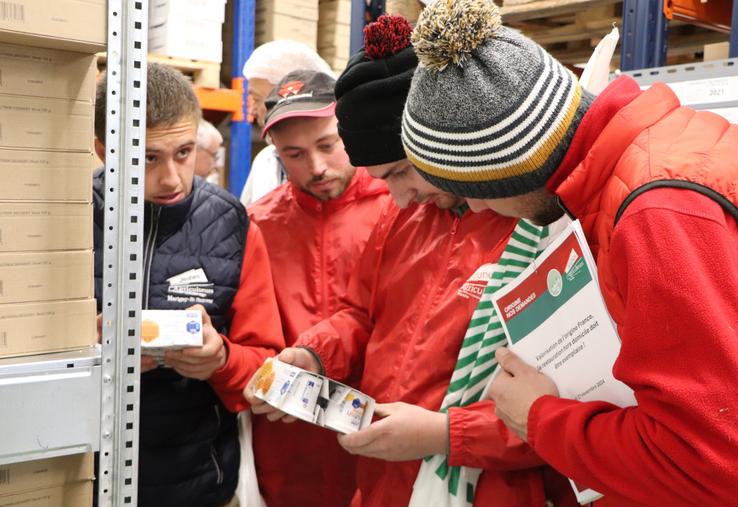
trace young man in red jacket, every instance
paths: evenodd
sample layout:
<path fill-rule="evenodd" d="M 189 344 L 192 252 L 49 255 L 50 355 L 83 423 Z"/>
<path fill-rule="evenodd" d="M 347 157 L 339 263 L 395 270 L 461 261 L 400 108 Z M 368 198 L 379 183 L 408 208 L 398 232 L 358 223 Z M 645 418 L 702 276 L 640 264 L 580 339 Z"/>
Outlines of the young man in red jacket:
<path fill-rule="evenodd" d="M 546 499 L 543 462 L 494 415 L 491 401 L 485 401 L 441 410 L 471 316 L 488 282 L 492 263 L 496 263 L 517 222 L 490 212 L 475 214 L 468 210 L 461 199 L 425 183 L 405 157 L 400 140 L 400 117 L 417 60 L 409 43 L 410 26 L 400 17 L 383 17 L 366 29 L 365 50 L 354 56 L 336 84 L 338 128 L 353 164 L 366 165 L 372 176 L 386 180 L 396 205 L 386 206 L 373 232 L 338 312 L 301 335 L 294 348 L 286 349 L 279 358 L 336 379 L 345 379 L 363 371 L 360 389 L 379 402 L 375 413 L 383 418 L 358 433 L 338 438 L 350 453 L 359 455 L 357 475 L 358 488 L 352 507 L 407 507 L 420 474 L 422 458 L 438 454 L 451 471 L 449 476 L 466 477 L 461 469 L 474 469 L 473 474 L 483 473 L 475 487 L 460 481 L 453 495 L 463 501 L 472 495 L 474 505 L 542 506 Z M 246 391 L 255 412 L 267 412 L 271 418 L 281 417 Z M 442 494 L 449 495 L 449 481 L 438 479 Z M 415 498 L 413 505 L 427 505 Z"/>
<path fill-rule="evenodd" d="M 336 311 L 347 287 L 350 274 L 357 268 L 358 259 L 385 203 L 390 200 L 384 182 L 373 180 L 364 169 L 352 166 L 338 134 L 335 113 L 334 78 L 316 71 L 295 71 L 284 77 L 267 98 L 267 113 L 263 134 L 270 137 L 288 175 L 288 182 L 247 208 L 251 218 L 261 229 L 268 249 L 286 344 L 292 346 L 299 334 Z M 355 489 L 355 458 L 344 451 L 329 432 L 308 424 L 301 424 L 299 430 L 279 424 L 271 424 L 262 417 L 254 417 L 254 454 L 260 489 L 269 507 L 346 507 Z"/>
<path fill-rule="evenodd" d="M 578 482 L 598 490 L 613 504 L 725 506 L 735 504 L 735 485 L 738 481 L 738 393 L 732 384 L 738 373 L 738 206 L 738 128 L 716 114 L 683 108 L 672 91 L 660 83 L 643 92 L 631 78 L 621 77 L 595 98 L 582 91 L 574 76 L 531 40 L 500 26 L 497 8 L 488 0 L 434 2 L 423 15 L 414 35 L 422 65 L 415 75 L 403 119 L 403 141 L 409 157 L 431 183 L 465 197 L 474 209 L 491 209 L 503 215 L 528 218 L 545 225 L 565 213 L 580 220 L 596 260 L 604 299 L 623 343 L 612 373 L 634 390 L 638 406 L 622 408 L 603 402 L 582 402 L 559 398 L 552 382 L 504 348 L 496 353 L 504 371 L 491 387 L 497 414 L 546 461 Z M 462 26 L 477 26 L 477 39 L 459 42 Z M 448 26 L 441 38 L 434 27 Z"/>

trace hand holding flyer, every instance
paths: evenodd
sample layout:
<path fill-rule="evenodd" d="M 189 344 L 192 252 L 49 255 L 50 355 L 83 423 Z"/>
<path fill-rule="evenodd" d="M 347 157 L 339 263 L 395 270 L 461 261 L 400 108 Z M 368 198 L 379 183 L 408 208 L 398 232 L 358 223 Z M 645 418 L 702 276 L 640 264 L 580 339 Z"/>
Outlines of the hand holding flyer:
<path fill-rule="evenodd" d="M 596 267 L 579 222 L 575 221 L 541 253 L 539 257 L 512 282 L 494 294 L 494 304 L 508 340 L 508 347 L 523 360 L 551 378 L 558 388 L 561 397 L 583 401 L 606 401 L 622 407 L 636 405 L 632 389 L 613 377 L 612 369 L 620 350 L 620 340 L 604 303 L 597 280 Z M 572 482 L 579 502 L 585 503 L 600 495 L 592 490 L 583 490 Z"/>

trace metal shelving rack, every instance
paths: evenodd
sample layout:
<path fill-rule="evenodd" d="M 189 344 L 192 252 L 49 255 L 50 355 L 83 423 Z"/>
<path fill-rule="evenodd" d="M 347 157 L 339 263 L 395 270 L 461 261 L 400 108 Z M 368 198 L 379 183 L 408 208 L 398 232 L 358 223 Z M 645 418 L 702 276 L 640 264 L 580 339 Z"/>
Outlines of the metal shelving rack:
<path fill-rule="evenodd" d="M 621 33 L 621 70 L 630 71 L 663 66 L 666 61 L 666 56 L 668 37 L 668 21 L 663 11 L 664 0 L 623 0 L 623 27 Z M 730 43 L 729 58 L 738 58 L 738 0 L 733 0 L 732 5 L 732 20 L 731 31 L 729 39 Z"/>
<path fill-rule="evenodd" d="M 99 506 L 136 505 L 137 484 L 138 413 L 140 348 L 139 343 L 141 287 L 140 273 L 143 218 L 143 201 L 146 93 L 147 0 L 108 0 L 108 77 L 106 156 L 106 211 L 103 330 L 102 344 L 94 349 L 0 360 L 0 405 L 4 408 L 0 421 L 0 464 L 4 464 L 95 451 L 100 451 L 99 484 Z"/>
<path fill-rule="evenodd" d="M 710 110 L 722 114 L 733 122 L 738 122 L 738 0 L 733 0 L 729 58 L 724 60 L 665 66 L 668 37 L 668 21 L 663 11 L 663 0 L 623 0 L 623 25 L 621 47 L 621 68 L 624 74 L 630 75 L 644 88 L 656 82 L 663 82 L 669 84 L 679 98 L 681 103 L 696 109 Z"/>

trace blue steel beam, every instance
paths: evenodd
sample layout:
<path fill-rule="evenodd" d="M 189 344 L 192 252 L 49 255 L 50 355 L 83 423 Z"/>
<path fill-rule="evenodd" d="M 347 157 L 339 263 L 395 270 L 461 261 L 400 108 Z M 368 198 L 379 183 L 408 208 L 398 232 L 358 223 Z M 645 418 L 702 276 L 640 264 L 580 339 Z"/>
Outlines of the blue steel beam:
<path fill-rule="evenodd" d="M 732 11 L 732 17 L 730 37 L 730 44 L 729 57 L 732 58 L 738 57 L 738 0 L 733 0 Z"/>
<path fill-rule="evenodd" d="M 350 51 L 352 55 L 362 48 L 364 39 L 363 33 L 363 29 L 365 25 L 365 11 L 366 7 L 365 0 L 352 0 L 351 17 L 351 30 Z"/>
<path fill-rule="evenodd" d="M 663 66 L 666 60 L 667 36 L 667 20 L 663 13 L 663 0 L 623 0 L 623 24 L 621 44 L 621 70 L 632 70 Z"/>
<path fill-rule="evenodd" d="M 251 160 L 251 125 L 247 120 L 247 103 L 246 96 L 244 96 L 242 121 L 232 121 L 230 129 L 231 135 L 230 141 L 228 190 L 236 196 L 240 195 L 249 173 Z M 232 77 L 234 81 L 243 79 L 242 68 L 254 49 L 254 32 L 255 0 L 235 0 L 233 7 L 233 26 L 234 30 L 232 48 Z M 244 94 L 248 87 L 244 86 Z"/>

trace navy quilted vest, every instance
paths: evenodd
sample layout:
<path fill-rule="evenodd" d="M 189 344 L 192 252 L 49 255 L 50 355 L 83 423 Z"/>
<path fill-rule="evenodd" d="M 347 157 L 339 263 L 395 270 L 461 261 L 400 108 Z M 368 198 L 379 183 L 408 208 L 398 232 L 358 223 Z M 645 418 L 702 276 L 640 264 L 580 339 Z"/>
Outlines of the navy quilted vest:
<path fill-rule="evenodd" d="M 227 411 L 207 382 L 182 377 L 171 369 L 159 368 L 142 375 L 139 463 L 139 506 L 221 507 L 233 496 L 237 484 L 239 461 L 238 433 L 235 415 Z M 205 306 L 217 330 L 225 335 L 228 327 L 228 311 L 239 286 L 248 222 L 244 208 L 237 199 L 227 192 L 196 177 L 191 194 L 183 201 L 174 205 L 161 207 L 146 203 L 144 225 L 144 284 L 143 307 L 155 309 L 181 309 L 199 303 Z M 94 178 L 95 236 L 95 287 L 99 311 L 102 289 L 102 258 L 104 215 L 104 172 L 98 169 Z M 170 285 L 167 279 L 194 269 L 202 269 L 207 279 L 206 283 Z"/>

